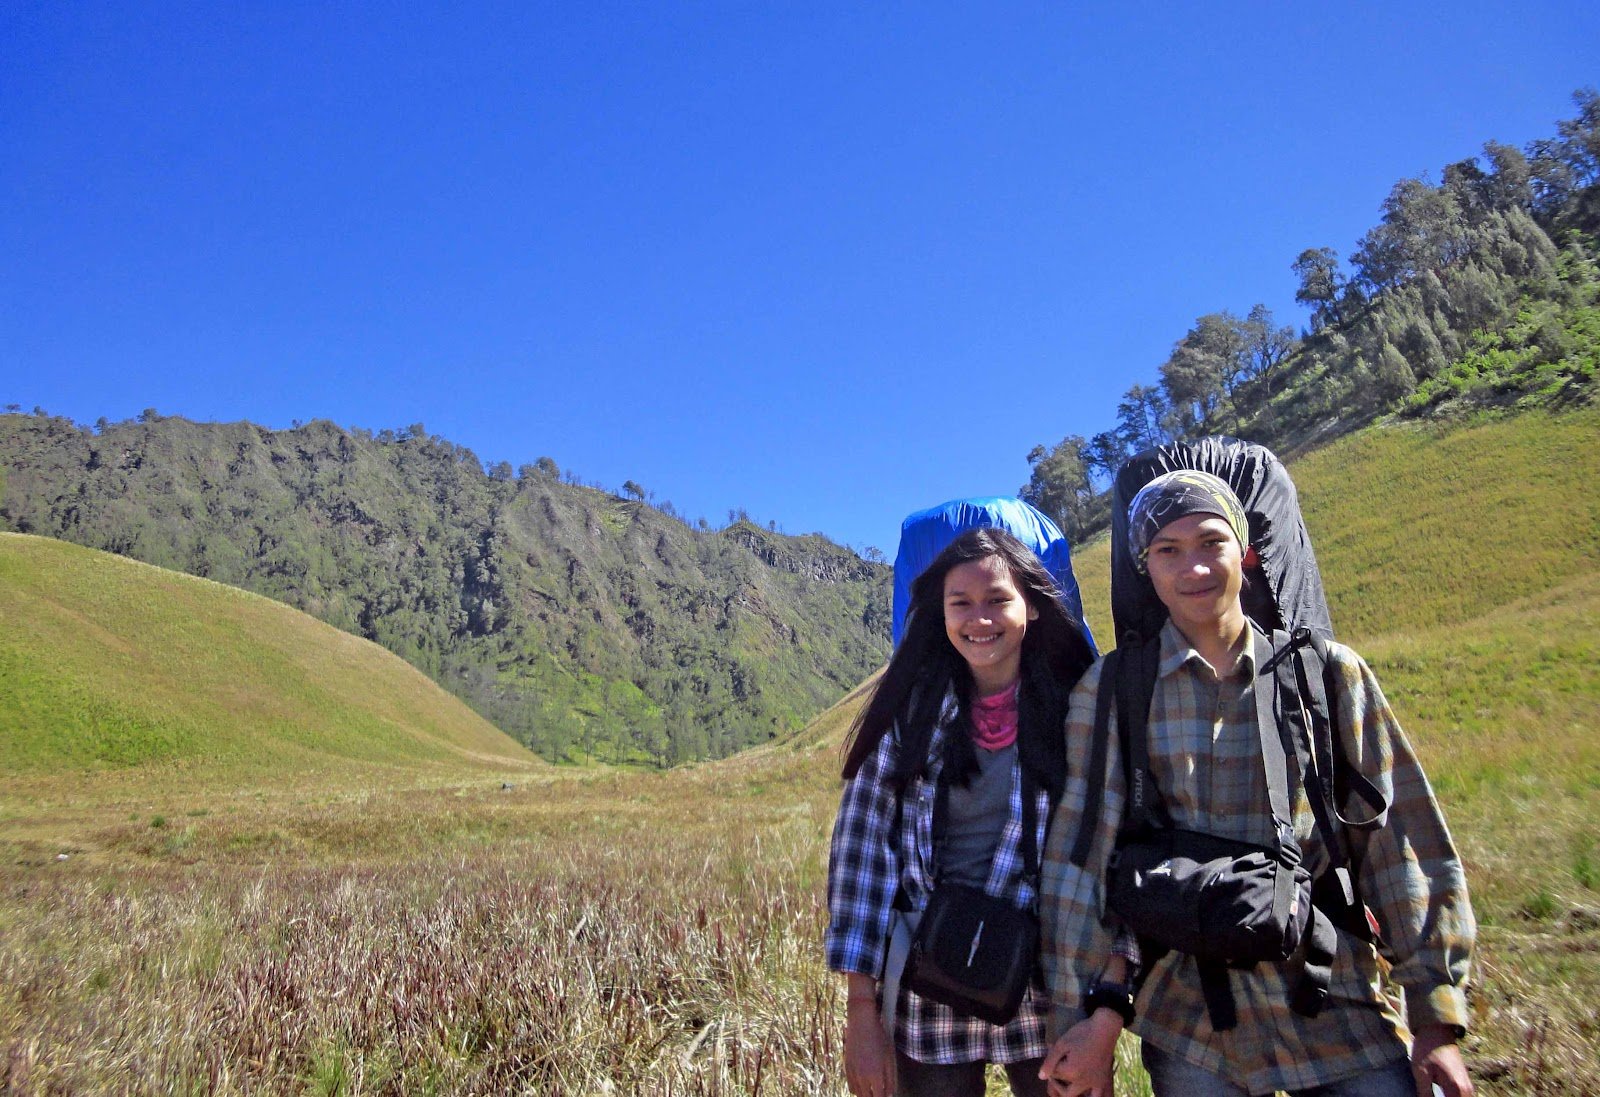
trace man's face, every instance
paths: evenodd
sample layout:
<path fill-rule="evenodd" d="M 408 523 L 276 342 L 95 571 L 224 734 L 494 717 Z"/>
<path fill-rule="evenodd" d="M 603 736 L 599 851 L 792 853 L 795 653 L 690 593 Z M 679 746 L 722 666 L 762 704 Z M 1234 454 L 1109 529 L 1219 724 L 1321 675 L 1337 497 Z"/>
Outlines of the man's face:
<path fill-rule="evenodd" d="M 1221 516 L 1201 513 L 1181 517 L 1159 530 L 1150 541 L 1146 564 L 1154 589 L 1176 624 L 1186 633 L 1190 627 L 1209 628 L 1240 608 L 1243 567 L 1243 548 L 1229 525 Z"/>

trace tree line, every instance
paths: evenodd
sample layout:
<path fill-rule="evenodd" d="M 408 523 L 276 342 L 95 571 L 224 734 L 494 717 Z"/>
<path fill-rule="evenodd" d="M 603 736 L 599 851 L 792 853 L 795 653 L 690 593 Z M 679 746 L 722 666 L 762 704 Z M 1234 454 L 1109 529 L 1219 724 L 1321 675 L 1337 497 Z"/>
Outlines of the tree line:
<path fill-rule="evenodd" d="M 1585 88 L 1572 96 L 1577 114 L 1556 124 L 1556 133 L 1520 148 L 1490 140 L 1479 155 L 1445 166 L 1437 183 L 1414 177 L 1397 182 L 1382 204 L 1380 222 L 1360 237 L 1347 262 L 1330 246 L 1307 247 L 1290 264 L 1309 323 L 1298 333 L 1263 305 L 1204 314 L 1174 345 L 1153 383 L 1136 383 L 1122 395 L 1112 427 L 1087 438 L 1076 434 L 1029 451 L 1030 479 L 1018 493 L 1053 517 L 1075 541 L 1105 527 L 1110 479 L 1127 458 L 1150 446 L 1219 433 L 1251 438 L 1284 453 L 1327 439 L 1387 414 L 1434 415 L 1460 407 L 1553 405 L 1593 399 L 1600 362 L 1600 95 Z"/>

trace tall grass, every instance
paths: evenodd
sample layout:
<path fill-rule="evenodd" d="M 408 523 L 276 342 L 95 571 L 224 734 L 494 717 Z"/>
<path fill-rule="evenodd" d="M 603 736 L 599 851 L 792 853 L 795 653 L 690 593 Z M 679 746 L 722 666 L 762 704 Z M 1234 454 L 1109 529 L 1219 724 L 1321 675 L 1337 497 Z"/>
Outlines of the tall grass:
<path fill-rule="evenodd" d="M 286 795 L 205 811 L 124 812 L 125 804 L 80 816 L 90 853 L 59 861 L 43 847 L 0 846 L 0 1091 L 11 1093 L 632 1094 L 841 1094 L 842 983 L 821 965 L 823 846 L 833 807 L 832 781 L 814 781 L 816 747 L 769 766 L 712 765 L 670 774 L 591 777 L 564 770 L 507 790 L 494 783 L 296 799 Z"/>
<path fill-rule="evenodd" d="M 404 791 L 316 806 L 270 805 L 244 816 L 196 818 L 187 847 L 172 853 L 146 823 L 103 821 L 101 864 L 45 861 L 0 872 L 0 1076 L 12 1092 L 665 1093 L 819 1092 L 834 1061 L 836 988 L 814 956 L 823 914 L 816 885 L 822 814 L 811 808 L 761 813 L 705 804 L 686 781 L 653 807 L 617 798 L 618 786 L 571 779 L 522 790 Z M 472 845 L 454 833 L 452 821 L 528 818 L 528 836 Z M 247 837 L 269 819 L 299 836 L 297 856 L 259 863 Z M 547 826 L 550 795 L 566 800 L 563 826 Z M 409 818 L 420 813 L 430 824 L 408 832 Z M 385 840 L 409 832 L 409 849 Z"/>
<path fill-rule="evenodd" d="M 1562 414 L 1532 413 L 1452 428 L 1439 425 L 1392 425 L 1362 432 L 1296 462 L 1293 471 L 1325 580 L 1337 633 L 1359 647 L 1374 638 L 1410 633 L 1421 639 L 1431 629 L 1470 621 L 1600 568 L 1600 496 L 1592 488 L 1600 477 L 1600 407 Z"/>

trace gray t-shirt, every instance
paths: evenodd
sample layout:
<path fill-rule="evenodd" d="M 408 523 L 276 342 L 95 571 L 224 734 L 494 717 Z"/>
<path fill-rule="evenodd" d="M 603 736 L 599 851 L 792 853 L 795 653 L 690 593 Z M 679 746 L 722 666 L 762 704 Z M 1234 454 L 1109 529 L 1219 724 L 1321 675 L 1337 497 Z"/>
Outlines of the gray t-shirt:
<path fill-rule="evenodd" d="M 981 888 L 987 882 L 994 857 L 1010 815 L 1010 796 L 1013 770 L 1018 761 L 1015 742 L 1008 746 L 994 751 L 976 748 L 979 769 L 966 789 L 952 784 L 948 792 L 947 817 L 944 839 L 936 853 L 939 879 Z"/>

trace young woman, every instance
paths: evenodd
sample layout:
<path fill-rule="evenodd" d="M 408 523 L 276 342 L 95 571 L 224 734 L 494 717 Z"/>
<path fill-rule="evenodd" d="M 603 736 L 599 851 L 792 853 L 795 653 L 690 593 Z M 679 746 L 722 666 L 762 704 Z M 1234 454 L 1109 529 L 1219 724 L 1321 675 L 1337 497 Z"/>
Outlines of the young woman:
<path fill-rule="evenodd" d="M 892 1094 L 984 1094 L 986 1064 L 1004 1064 L 1015 1094 L 1045 1094 L 1039 1074 L 1044 1051 L 1047 998 L 1036 974 L 1016 1016 L 1004 1025 L 991 1025 L 904 989 L 886 995 L 884 981 L 898 982 L 898 972 L 886 969 L 897 920 L 924 911 L 936 879 L 977 887 L 1022 909 L 1036 902 L 1036 882 L 1024 869 L 1023 818 L 1036 821 L 1035 850 L 1042 856 L 1049 817 L 1065 783 L 1063 724 L 1070 689 L 1093 658 L 1088 643 L 1059 600 L 1050 575 L 1031 551 L 1002 529 L 974 529 L 959 535 L 915 581 L 906 633 L 847 741 L 843 797 L 833 836 L 829 869 L 828 964 L 848 981 L 845 1062 L 848 1085 L 856 1097 L 888 1097 Z M 941 784 L 945 798 L 942 836 L 935 849 L 932 819 Z"/>

